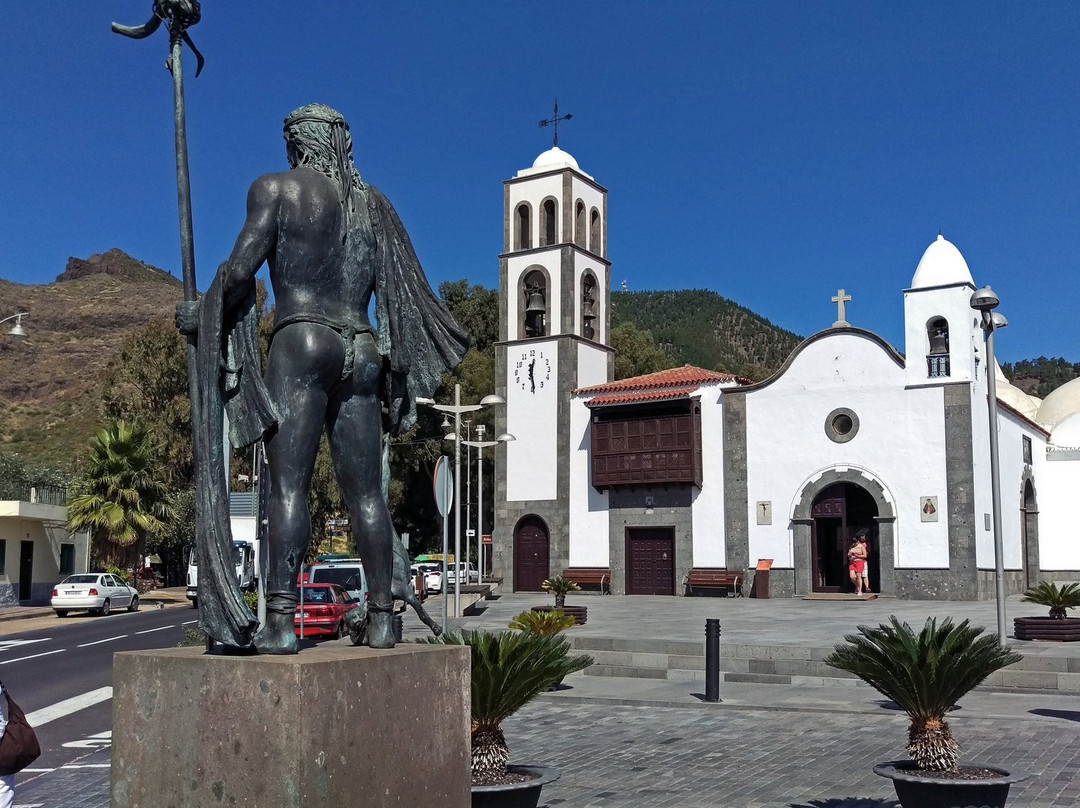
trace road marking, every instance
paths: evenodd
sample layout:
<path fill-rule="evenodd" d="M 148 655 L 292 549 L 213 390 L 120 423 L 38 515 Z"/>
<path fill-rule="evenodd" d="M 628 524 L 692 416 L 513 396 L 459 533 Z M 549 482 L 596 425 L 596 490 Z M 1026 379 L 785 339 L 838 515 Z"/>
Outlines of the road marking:
<path fill-rule="evenodd" d="M 108 730 L 85 738 L 77 741 L 68 742 L 62 744 L 63 747 L 72 748 L 88 748 L 93 749 L 111 746 L 112 731 Z"/>
<path fill-rule="evenodd" d="M 112 763 L 101 763 L 99 764 L 66 764 L 60 768 L 67 769 L 101 768 L 109 768 Z"/>
<path fill-rule="evenodd" d="M 112 698 L 113 689 L 110 685 L 90 692 L 64 700 L 26 715 L 27 722 L 34 727 L 53 721 Z"/>
<path fill-rule="evenodd" d="M 22 657 L 15 659 L 11 659 L 0 661 L 0 665 L 4 665 L 22 661 L 41 657 L 63 652 L 68 649 L 59 649 L 53 651 Z"/>
<path fill-rule="evenodd" d="M 136 635 L 146 634 L 169 629 L 174 628 L 174 626 L 168 625 L 152 629 L 145 630 L 137 632 L 136 631 Z"/>
<path fill-rule="evenodd" d="M 53 638 L 39 638 L 41 639 L 17 640 L 6 640 L 0 641 L 0 651 L 4 651 L 21 646 L 50 640 Z"/>
<path fill-rule="evenodd" d="M 189 621 L 184 622 L 180 625 L 190 625 L 194 624 L 198 622 L 198 620 L 191 620 Z"/>
<path fill-rule="evenodd" d="M 125 634 L 89 643 L 83 644 L 77 646 L 78 648 L 82 648 L 89 647 L 95 645 L 113 641 L 125 638 L 129 635 Z"/>

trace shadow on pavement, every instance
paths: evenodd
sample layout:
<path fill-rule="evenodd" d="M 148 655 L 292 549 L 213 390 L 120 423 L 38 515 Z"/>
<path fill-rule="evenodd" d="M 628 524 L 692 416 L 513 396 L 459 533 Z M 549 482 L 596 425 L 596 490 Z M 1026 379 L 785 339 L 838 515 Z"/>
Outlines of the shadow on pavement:
<path fill-rule="evenodd" d="M 1051 709 L 1043 708 L 1038 708 L 1028 711 L 1032 714 L 1042 716 L 1058 718 L 1073 721 L 1080 721 L 1080 711 Z"/>
<path fill-rule="evenodd" d="M 831 798 L 820 800 L 812 800 L 807 803 L 791 803 L 789 808 L 899 808 L 899 802 L 889 799 L 848 797 L 850 798 Z"/>

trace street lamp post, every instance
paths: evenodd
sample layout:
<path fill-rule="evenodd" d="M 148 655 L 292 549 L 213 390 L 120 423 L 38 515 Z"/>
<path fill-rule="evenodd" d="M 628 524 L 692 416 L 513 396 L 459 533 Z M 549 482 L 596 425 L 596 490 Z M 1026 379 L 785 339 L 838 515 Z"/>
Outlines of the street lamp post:
<path fill-rule="evenodd" d="M 995 592 L 996 598 L 998 639 L 1001 646 L 1006 646 L 1006 627 L 1002 529 L 998 432 L 998 411 L 996 391 L 996 364 L 994 352 L 994 331 L 1008 325 L 1006 318 L 999 313 L 994 312 L 1000 301 L 990 286 L 986 286 L 971 295 L 970 306 L 981 313 L 981 327 L 985 335 L 987 391 L 989 422 L 989 435 L 993 531 L 995 563 Z"/>
<path fill-rule="evenodd" d="M 14 319 L 15 323 L 7 334 L 15 341 L 22 341 L 27 337 L 27 333 L 21 322 L 23 317 L 29 316 L 29 312 L 22 312 L 0 319 L 0 324 Z"/>
<path fill-rule="evenodd" d="M 461 539 L 461 447 L 462 443 L 461 432 L 461 417 L 463 413 L 474 412 L 491 405 L 505 404 L 505 399 L 497 395 L 489 395 L 483 398 L 479 404 L 462 405 L 460 384 L 455 384 L 453 405 L 436 404 L 431 398 L 416 398 L 417 403 L 426 405 L 437 411 L 454 415 L 453 434 L 447 434 L 445 438 L 454 440 L 455 471 L 454 476 L 454 502 L 453 506 L 455 533 L 455 568 L 454 609 L 455 617 L 460 617 Z M 444 575 L 443 590 L 443 598 L 447 597 L 446 582 Z"/>
<path fill-rule="evenodd" d="M 479 574 L 481 581 L 484 567 L 483 548 L 483 484 L 482 463 L 483 449 L 496 446 L 500 443 L 516 440 L 515 436 L 505 433 L 491 441 L 484 441 L 483 438 L 486 428 L 484 424 L 477 424 L 476 431 L 479 439 L 475 441 L 463 441 L 467 446 L 476 447 L 478 451 L 477 464 L 478 488 L 478 508 L 477 523 L 478 545 L 478 560 Z M 466 562 L 468 565 L 468 556 Z"/>

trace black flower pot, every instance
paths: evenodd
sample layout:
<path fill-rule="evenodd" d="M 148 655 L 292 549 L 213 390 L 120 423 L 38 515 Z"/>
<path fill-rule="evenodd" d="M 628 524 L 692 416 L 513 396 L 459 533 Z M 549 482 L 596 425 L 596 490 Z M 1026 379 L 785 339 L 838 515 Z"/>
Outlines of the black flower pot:
<path fill-rule="evenodd" d="M 509 765 L 508 770 L 512 772 L 534 774 L 535 778 L 524 782 L 501 785 L 473 786 L 471 792 L 471 808 L 535 808 L 539 803 L 542 787 L 558 779 L 561 773 L 551 767 Z"/>
<path fill-rule="evenodd" d="M 996 777 L 974 780 L 957 779 L 913 774 L 914 764 L 910 761 L 891 761 L 874 766 L 874 772 L 893 781 L 897 796 L 902 808 L 1004 808 L 1011 784 L 1029 778 L 1028 774 L 1011 772 L 1002 768 L 979 763 L 961 763 L 960 768 L 971 767 L 987 769 L 1000 774 Z"/>

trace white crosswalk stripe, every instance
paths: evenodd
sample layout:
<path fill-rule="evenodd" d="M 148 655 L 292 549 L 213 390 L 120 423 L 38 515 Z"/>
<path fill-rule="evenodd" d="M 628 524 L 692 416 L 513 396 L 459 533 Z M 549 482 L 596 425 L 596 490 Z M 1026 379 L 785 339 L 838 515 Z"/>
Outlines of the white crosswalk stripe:
<path fill-rule="evenodd" d="M 112 698 L 113 690 L 112 686 L 106 686 L 59 702 L 26 715 L 27 722 L 32 726 L 37 727 Z"/>

